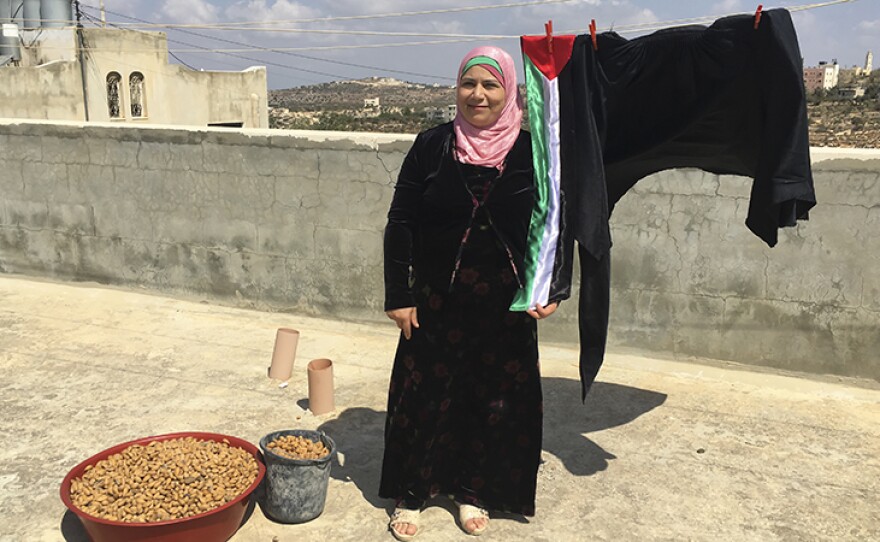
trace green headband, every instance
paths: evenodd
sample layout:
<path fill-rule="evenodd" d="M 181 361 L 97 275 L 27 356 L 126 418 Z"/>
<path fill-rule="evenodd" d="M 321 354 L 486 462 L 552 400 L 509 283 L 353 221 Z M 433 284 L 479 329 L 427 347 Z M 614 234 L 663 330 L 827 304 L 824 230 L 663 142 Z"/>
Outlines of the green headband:
<path fill-rule="evenodd" d="M 503 78 L 503 71 L 497 61 L 487 56 L 475 56 L 466 63 L 460 73 L 459 78 L 465 74 L 470 68 L 476 65 L 487 65 L 493 67 Z"/>

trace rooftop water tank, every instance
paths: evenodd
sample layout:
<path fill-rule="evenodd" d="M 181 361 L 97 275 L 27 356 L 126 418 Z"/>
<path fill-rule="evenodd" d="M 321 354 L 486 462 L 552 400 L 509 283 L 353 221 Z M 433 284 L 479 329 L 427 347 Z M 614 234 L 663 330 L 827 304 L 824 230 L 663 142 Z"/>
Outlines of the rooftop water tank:
<path fill-rule="evenodd" d="M 15 7 L 13 7 L 13 4 L 20 4 L 22 0 L 0 0 L 0 24 L 5 23 L 12 23 L 12 16 L 15 11 Z"/>
<path fill-rule="evenodd" d="M 21 61 L 20 41 L 17 24 L 3 23 L 0 29 L 0 57 L 10 57 L 14 61 Z"/>
<path fill-rule="evenodd" d="M 40 0 L 40 16 L 43 28 L 57 28 L 69 26 L 74 26 L 72 3 L 70 0 Z"/>
<path fill-rule="evenodd" d="M 23 20 L 23 28 L 28 29 L 40 28 L 40 0 L 23 0 L 21 3 L 23 4 L 21 12 L 21 16 Z"/>
<path fill-rule="evenodd" d="M 23 5 L 23 0 L 0 0 L 0 23 L 10 23 L 17 24 L 20 29 L 22 25 Z"/>

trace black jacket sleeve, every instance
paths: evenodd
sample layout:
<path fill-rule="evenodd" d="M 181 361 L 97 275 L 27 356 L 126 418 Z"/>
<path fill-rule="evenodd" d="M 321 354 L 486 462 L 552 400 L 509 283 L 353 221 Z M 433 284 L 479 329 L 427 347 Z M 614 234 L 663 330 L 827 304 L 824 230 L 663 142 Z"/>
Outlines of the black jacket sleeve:
<path fill-rule="evenodd" d="M 411 285 L 411 274 L 415 240 L 417 236 L 419 208 L 425 182 L 426 174 L 419 160 L 418 151 L 423 134 L 420 134 L 407 155 L 401 167 L 388 216 L 388 220 L 384 235 L 384 269 L 385 295 L 384 310 L 389 311 L 395 309 L 415 306 Z"/>

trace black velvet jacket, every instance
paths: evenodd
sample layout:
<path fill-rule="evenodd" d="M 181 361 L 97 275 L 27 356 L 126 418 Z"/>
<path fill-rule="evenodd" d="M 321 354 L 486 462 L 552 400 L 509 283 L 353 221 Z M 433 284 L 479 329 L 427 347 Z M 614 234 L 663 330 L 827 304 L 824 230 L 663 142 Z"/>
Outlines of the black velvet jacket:
<path fill-rule="evenodd" d="M 455 161 L 452 150 L 455 138 L 452 123 L 446 123 L 419 134 L 402 164 L 388 216 L 384 240 L 385 310 L 415 306 L 413 283 L 424 282 L 445 286 L 450 285 L 457 256 L 464 234 L 471 222 L 474 202 Z M 530 134 L 522 131 L 508 155 L 501 176 L 494 181 L 491 191 L 484 201 L 485 211 L 489 213 L 493 229 L 506 250 L 517 278 L 522 276 L 529 223 L 535 200 L 535 193 Z"/>

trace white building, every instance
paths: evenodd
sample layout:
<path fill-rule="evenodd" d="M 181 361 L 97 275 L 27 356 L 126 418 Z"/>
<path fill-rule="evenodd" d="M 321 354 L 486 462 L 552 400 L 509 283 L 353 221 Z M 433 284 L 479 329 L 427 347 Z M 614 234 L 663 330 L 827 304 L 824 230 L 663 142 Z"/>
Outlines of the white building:
<path fill-rule="evenodd" d="M 436 122 L 440 122 L 442 123 L 449 122 L 455 119 L 457 109 L 455 104 L 450 104 L 444 107 L 429 107 L 425 109 L 425 115 L 427 119 Z"/>
<path fill-rule="evenodd" d="M 866 54 L 865 62 L 864 67 L 855 67 L 855 76 L 870 76 L 873 68 L 872 64 L 873 60 L 873 53 L 869 50 Z"/>
<path fill-rule="evenodd" d="M 0 41 L 0 117 L 60 120 L 83 120 L 112 122 L 268 128 L 268 93 L 265 67 L 252 67 L 240 72 L 194 70 L 168 62 L 167 40 L 164 33 L 100 28 L 87 28 L 82 31 L 84 66 L 79 59 L 76 27 L 18 28 L 18 38 Z"/>
<path fill-rule="evenodd" d="M 838 85 L 840 68 L 836 60 L 833 60 L 831 64 L 823 61 L 819 63 L 819 67 L 812 67 L 804 68 L 804 80 L 805 88 L 808 93 L 814 92 L 818 89 L 830 90 Z"/>
<path fill-rule="evenodd" d="M 866 88 L 858 86 L 852 87 L 846 87 L 838 89 L 837 94 L 838 98 L 849 99 L 853 99 L 860 98 L 865 96 Z"/>

